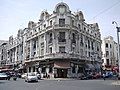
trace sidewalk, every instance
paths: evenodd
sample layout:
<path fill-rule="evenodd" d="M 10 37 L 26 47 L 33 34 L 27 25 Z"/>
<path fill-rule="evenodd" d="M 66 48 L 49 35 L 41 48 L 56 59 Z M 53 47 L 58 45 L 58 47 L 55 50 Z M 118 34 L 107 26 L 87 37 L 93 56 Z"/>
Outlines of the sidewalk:
<path fill-rule="evenodd" d="M 72 78 L 40 78 L 43 80 L 55 80 L 59 81 L 66 80 L 75 80 Z"/>
<path fill-rule="evenodd" d="M 117 80 L 113 82 L 112 85 L 120 85 L 120 80 Z"/>

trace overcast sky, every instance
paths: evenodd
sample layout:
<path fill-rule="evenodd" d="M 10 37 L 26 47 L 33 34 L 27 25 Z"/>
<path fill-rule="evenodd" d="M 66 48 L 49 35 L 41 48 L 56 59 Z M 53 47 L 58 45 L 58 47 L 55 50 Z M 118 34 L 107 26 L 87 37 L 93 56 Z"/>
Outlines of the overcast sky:
<path fill-rule="evenodd" d="M 115 41 L 116 41 L 116 30 L 115 25 L 112 25 L 112 21 L 116 21 L 120 27 L 120 0 L 0 0 L 0 40 L 8 40 L 9 38 L 9 36 L 13 35 L 15 38 L 17 34 L 17 30 L 26 28 L 29 21 L 33 21 L 37 22 L 40 16 L 41 12 L 41 11 L 46 10 L 50 13 L 53 11 L 57 3 L 58 4 L 59 2 L 63 2 L 67 4 L 72 12 L 73 13 L 79 10 L 83 12 L 86 24 L 87 23 L 96 23 L 96 21 L 99 25 L 100 30 L 102 38 L 107 36 L 109 35 L 113 36 Z"/>

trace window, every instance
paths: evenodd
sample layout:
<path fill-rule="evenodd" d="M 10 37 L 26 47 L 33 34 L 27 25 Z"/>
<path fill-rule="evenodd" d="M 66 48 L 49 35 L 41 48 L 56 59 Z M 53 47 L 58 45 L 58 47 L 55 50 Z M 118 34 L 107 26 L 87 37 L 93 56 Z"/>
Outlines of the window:
<path fill-rule="evenodd" d="M 91 56 L 89 51 L 89 58 Z"/>
<path fill-rule="evenodd" d="M 64 27 L 65 25 L 65 19 L 59 19 L 59 25 L 60 27 Z"/>
<path fill-rule="evenodd" d="M 75 64 L 72 68 L 72 73 L 75 73 Z"/>
<path fill-rule="evenodd" d="M 52 19 L 50 22 L 50 26 L 52 26 Z"/>
<path fill-rule="evenodd" d="M 66 42 L 65 36 L 65 32 L 59 32 L 59 34 L 58 41 L 61 42 Z"/>
<path fill-rule="evenodd" d="M 50 33 L 49 36 L 49 43 L 52 43 L 52 33 Z"/>
<path fill-rule="evenodd" d="M 93 51 L 94 49 L 93 42 L 91 42 L 91 45 Z"/>
<path fill-rule="evenodd" d="M 46 24 L 44 24 L 44 28 L 46 28 Z"/>
<path fill-rule="evenodd" d="M 31 72 L 31 67 L 29 67 L 29 72 Z"/>
<path fill-rule="evenodd" d="M 41 55 L 44 55 L 44 49 L 41 49 Z"/>
<path fill-rule="evenodd" d="M 78 24 L 78 29 L 80 29 L 80 24 Z"/>
<path fill-rule="evenodd" d="M 79 66 L 78 69 L 78 73 L 83 73 L 83 68 Z"/>
<path fill-rule="evenodd" d="M 46 71 L 46 67 L 43 67 L 41 71 L 43 73 L 47 72 Z"/>
<path fill-rule="evenodd" d="M 60 54 L 61 53 L 65 53 L 65 46 L 60 46 L 59 49 Z"/>
<path fill-rule="evenodd" d="M 109 65 L 109 59 L 106 59 L 106 64 Z"/>
<path fill-rule="evenodd" d="M 84 31 L 86 31 L 86 28 L 84 26 Z"/>
<path fill-rule="evenodd" d="M 110 52 L 106 51 L 106 57 L 110 54 L 108 53 Z"/>
<path fill-rule="evenodd" d="M 112 48 L 112 45 L 110 43 L 110 48 Z"/>
<path fill-rule="evenodd" d="M 74 20 L 72 20 L 72 26 L 74 26 Z"/>
<path fill-rule="evenodd" d="M 38 29 L 40 32 L 40 27 Z"/>
<path fill-rule="evenodd" d="M 44 42 L 41 43 L 41 48 L 44 48 Z"/>
<path fill-rule="evenodd" d="M 106 43 L 106 48 L 108 48 L 108 43 Z"/>
<path fill-rule="evenodd" d="M 72 43 L 76 43 L 75 36 L 74 32 L 73 34 L 72 32 Z"/>
<path fill-rule="evenodd" d="M 88 47 L 90 50 L 90 41 L 88 39 Z"/>
<path fill-rule="evenodd" d="M 52 47 L 49 48 L 49 53 L 52 53 Z"/>
<path fill-rule="evenodd" d="M 52 67 L 49 67 L 49 73 L 52 73 L 53 70 Z"/>
<path fill-rule="evenodd" d="M 35 72 L 35 66 L 33 66 L 33 72 Z"/>

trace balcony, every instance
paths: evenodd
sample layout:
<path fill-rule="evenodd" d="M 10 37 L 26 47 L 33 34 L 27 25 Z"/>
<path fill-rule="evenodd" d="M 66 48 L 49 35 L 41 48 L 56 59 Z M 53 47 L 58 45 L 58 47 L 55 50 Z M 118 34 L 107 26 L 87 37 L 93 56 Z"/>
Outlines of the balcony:
<path fill-rule="evenodd" d="M 66 41 L 66 39 L 63 39 L 58 37 L 58 42 L 61 43 L 65 43 Z"/>
<path fill-rule="evenodd" d="M 61 53 L 57 52 L 59 53 L 54 53 L 48 54 L 44 56 L 44 59 L 74 59 L 72 60 L 76 59 L 79 60 L 77 59 L 84 60 L 89 60 L 89 58 L 84 56 L 80 56 L 79 54 L 69 53 Z"/>
<path fill-rule="evenodd" d="M 56 29 L 70 29 L 70 25 L 68 24 L 62 25 L 62 26 L 58 24 L 57 24 L 53 26 L 55 30 Z"/>

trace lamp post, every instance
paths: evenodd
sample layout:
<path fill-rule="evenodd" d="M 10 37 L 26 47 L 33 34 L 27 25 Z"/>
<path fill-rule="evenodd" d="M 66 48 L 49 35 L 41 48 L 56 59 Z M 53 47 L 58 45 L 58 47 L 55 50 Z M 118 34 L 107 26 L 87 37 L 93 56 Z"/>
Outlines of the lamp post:
<path fill-rule="evenodd" d="M 119 78 L 120 76 L 120 50 L 119 41 L 119 37 L 120 27 L 118 27 L 118 25 L 116 21 L 113 21 L 112 24 L 116 24 L 117 34 L 118 46 L 118 61 L 119 73 Z"/>

